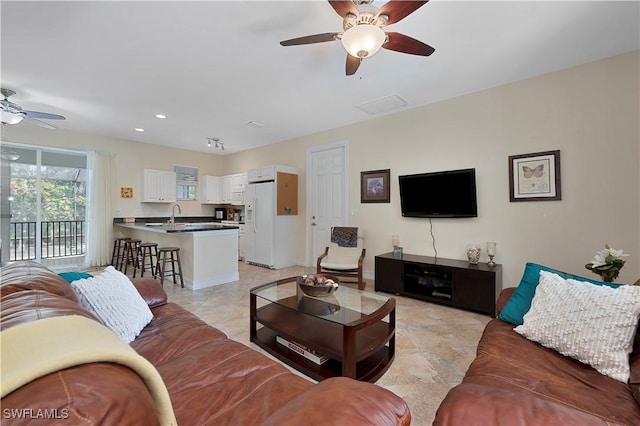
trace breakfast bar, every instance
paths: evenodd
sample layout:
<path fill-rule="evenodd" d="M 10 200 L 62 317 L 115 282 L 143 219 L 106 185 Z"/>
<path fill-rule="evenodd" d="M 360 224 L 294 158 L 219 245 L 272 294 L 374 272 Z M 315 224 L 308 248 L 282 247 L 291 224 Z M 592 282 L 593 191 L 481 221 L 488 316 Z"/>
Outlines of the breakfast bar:
<path fill-rule="evenodd" d="M 238 227 L 213 223 L 139 223 L 114 223 L 114 236 L 135 238 L 147 242 L 153 242 L 158 243 L 159 247 L 168 246 L 179 247 L 185 287 L 195 290 L 239 280 L 238 265 Z"/>

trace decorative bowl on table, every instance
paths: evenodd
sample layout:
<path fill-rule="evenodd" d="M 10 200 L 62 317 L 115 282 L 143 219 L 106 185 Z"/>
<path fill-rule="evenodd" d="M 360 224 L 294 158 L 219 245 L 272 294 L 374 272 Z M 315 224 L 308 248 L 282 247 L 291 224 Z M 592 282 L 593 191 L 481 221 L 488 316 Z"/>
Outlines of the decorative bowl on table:
<path fill-rule="evenodd" d="M 298 276 L 296 279 L 298 285 L 305 295 L 315 297 L 324 297 L 330 295 L 338 289 L 339 285 L 339 281 L 337 277 L 326 274 L 309 274 Z"/>

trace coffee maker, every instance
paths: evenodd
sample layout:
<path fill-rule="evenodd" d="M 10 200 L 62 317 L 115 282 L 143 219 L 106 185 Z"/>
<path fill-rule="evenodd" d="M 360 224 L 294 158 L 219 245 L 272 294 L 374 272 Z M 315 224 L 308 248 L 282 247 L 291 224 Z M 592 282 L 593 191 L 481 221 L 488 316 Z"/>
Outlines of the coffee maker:
<path fill-rule="evenodd" d="M 216 220 L 226 220 L 226 208 L 215 208 L 215 211 L 214 216 Z"/>

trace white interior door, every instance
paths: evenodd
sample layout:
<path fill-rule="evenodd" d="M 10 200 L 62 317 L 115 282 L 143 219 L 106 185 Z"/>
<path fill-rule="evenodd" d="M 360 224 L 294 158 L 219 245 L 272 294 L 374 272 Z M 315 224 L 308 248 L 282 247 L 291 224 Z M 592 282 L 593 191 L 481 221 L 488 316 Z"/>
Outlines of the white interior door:
<path fill-rule="evenodd" d="M 307 154 L 307 167 L 309 171 L 307 183 L 308 204 L 307 213 L 307 227 L 309 262 L 311 266 L 315 265 L 317 258 L 324 250 L 330 240 L 330 229 L 334 226 L 344 226 L 348 224 L 348 145 L 344 142 L 309 149 Z"/>

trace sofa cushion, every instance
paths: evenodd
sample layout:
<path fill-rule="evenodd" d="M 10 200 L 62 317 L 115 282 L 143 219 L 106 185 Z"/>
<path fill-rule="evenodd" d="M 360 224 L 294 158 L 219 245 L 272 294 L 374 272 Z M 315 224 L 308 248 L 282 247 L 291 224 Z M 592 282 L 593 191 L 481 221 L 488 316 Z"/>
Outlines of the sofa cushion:
<path fill-rule="evenodd" d="M 44 266 L 33 261 L 23 261 L 12 263 L 2 267 L 0 270 L 0 275 L 2 279 L 0 283 L 0 293 L 3 297 L 11 293 L 29 290 L 40 290 L 59 295 L 73 301 L 77 301 L 75 293 L 65 280 Z"/>
<path fill-rule="evenodd" d="M 2 306 L 0 310 L 0 329 L 4 330 L 14 326 L 46 318 L 70 315 L 80 315 L 95 320 L 97 320 L 93 314 L 81 307 L 78 303 L 58 295 L 39 290 L 10 293 L 2 298 Z"/>
<path fill-rule="evenodd" d="M 342 377 L 334 377 L 325 380 L 303 392 L 290 401 L 262 423 L 262 426 L 297 425 L 337 425 L 344 424 L 344 419 L 349 418 L 349 425 L 366 425 L 370 424 L 389 425 L 400 423 L 409 423 L 411 418 L 410 413 L 403 404 L 394 405 L 387 405 L 381 408 L 376 417 L 372 418 L 369 408 L 372 401 L 385 400 L 392 395 L 390 391 L 381 387 L 368 383 L 361 383 Z M 349 400 L 351 404 L 347 405 L 335 402 Z M 354 406 L 359 408 L 354 411 Z"/>
<path fill-rule="evenodd" d="M 146 302 L 140 295 L 128 277 L 109 265 L 103 272 L 93 277 L 77 280 L 70 283 L 79 298 L 81 305 L 93 313 L 106 326 L 119 336 L 124 342 L 130 343 L 151 320 L 153 315 Z"/>
<path fill-rule="evenodd" d="M 541 265 L 529 262 L 527 263 L 521 280 L 514 293 L 499 314 L 499 318 L 515 325 L 521 325 L 523 322 L 523 317 L 529 310 L 539 282 L 540 271 L 546 271 L 556 274 L 565 279 L 569 278 L 592 283 L 598 285 L 607 285 L 615 288 L 620 285 L 595 280 L 563 272 Z"/>
<path fill-rule="evenodd" d="M 561 425 L 640 425 L 640 408 L 627 385 L 601 374 L 589 366 L 529 340 L 513 331 L 513 325 L 494 318 L 488 323 L 478 344 L 477 355 L 471 364 L 461 384 L 450 390 L 438 410 L 433 424 L 437 426 L 472 425 L 493 425 L 500 424 L 538 426 Z"/>
<path fill-rule="evenodd" d="M 545 271 L 540 271 L 540 284 L 538 284 L 531 308 L 524 316 L 524 323 L 513 330 L 527 338 L 591 366 L 601 373 L 625 383 L 629 380 L 629 359 L 640 314 L 640 288 L 633 286 L 622 286 L 616 289 L 606 286 L 596 286 L 589 283 L 571 279 L 565 280 L 559 276 Z"/>
<path fill-rule="evenodd" d="M 166 304 L 168 298 L 166 293 L 162 287 L 162 284 L 157 280 L 153 278 L 133 278 L 131 281 L 141 296 L 146 302 L 150 308 L 157 307 Z"/>

